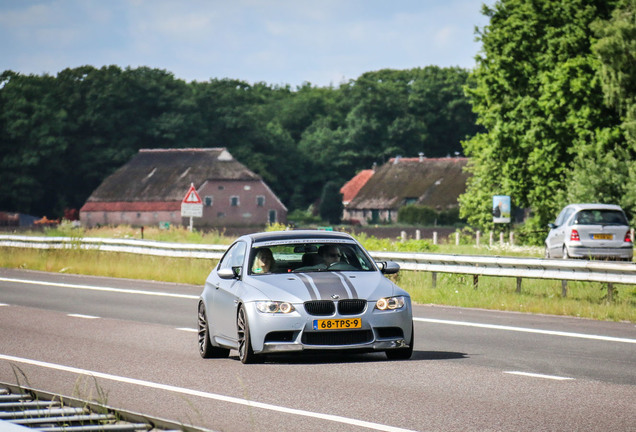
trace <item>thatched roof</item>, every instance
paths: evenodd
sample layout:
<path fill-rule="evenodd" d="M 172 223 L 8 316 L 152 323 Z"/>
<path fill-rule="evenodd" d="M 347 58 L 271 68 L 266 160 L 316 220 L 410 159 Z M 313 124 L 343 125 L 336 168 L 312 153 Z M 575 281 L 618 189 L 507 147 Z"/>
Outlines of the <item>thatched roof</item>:
<path fill-rule="evenodd" d="M 407 203 L 411 203 L 437 208 L 450 208 L 458 206 L 458 196 L 465 192 L 468 174 L 463 171 L 468 158 L 457 158 L 393 158 L 388 162 L 377 169 L 374 175 L 370 177 L 351 202 L 347 205 L 347 209 L 397 209 Z"/>
<path fill-rule="evenodd" d="M 176 201 L 180 203 L 192 182 L 198 190 L 205 181 L 224 180 L 260 180 L 259 176 L 234 159 L 225 148 L 204 148 L 200 149 L 141 149 L 129 162 L 107 178 L 89 197 L 88 202 L 103 202 Z"/>

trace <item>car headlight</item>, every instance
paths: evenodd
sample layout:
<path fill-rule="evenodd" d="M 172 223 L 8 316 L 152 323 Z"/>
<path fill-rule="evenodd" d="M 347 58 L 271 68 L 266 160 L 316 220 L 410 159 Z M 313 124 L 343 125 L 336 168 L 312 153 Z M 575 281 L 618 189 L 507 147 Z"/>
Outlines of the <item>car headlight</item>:
<path fill-rule="evenodd" d="M 288 302 L 266 301 L 262 301 L 256 303 L 257 310 L 263 313 L 279 313 L 286 314 L 291 312 L 295 310 L 292 304 Z"/>
<path fill-rule="evenodd" d="M 403 308 L 405 304 L 405 300 L 403 296 L 399 296 L 395 297 L 391 297 L 383 298 L 379 299 L 376 303 L 376 309 L 383 310 L 394 310 Z"/>

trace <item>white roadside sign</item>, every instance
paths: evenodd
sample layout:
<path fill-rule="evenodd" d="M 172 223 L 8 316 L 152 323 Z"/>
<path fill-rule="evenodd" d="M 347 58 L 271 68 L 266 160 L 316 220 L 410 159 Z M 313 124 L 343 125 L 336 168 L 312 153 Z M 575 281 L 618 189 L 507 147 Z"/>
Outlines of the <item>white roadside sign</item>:
<path fill-rule="evenodd" d="M 192 183 L 182 202 L 181 207 L 181 217 L 203 217 L 203 205 L 202 201 L 195 188 Z"/>

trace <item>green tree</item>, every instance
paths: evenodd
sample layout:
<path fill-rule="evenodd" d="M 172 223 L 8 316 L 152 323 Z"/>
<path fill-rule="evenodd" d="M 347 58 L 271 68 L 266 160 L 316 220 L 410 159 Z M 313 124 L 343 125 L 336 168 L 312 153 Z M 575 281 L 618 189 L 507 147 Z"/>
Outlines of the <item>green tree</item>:
<path fill-rule="evenodd" d="M 578 161 L 598 160 L 599 156 L 616 150 L 620 143 L 619 122 L 616 112 L 603 104 L 603 92 L 597 72 L 600 63 L 590 48 L 594 35 L 589 25 L 596 20 L 609 18 L 613 3 L 601 0 L 543 1 L 501 0 L 492 8 L 484 6 L 483 11 L 490 19 L 490 24 L 479 32 L 483 51 L 477 58 L 477 67 L 470 79 L 467 90 L 480 124 L 487 130 L 464 143 L 465 154 L 470 157 L 468 168 L 472 175 L 468 182 L 467 192 L 460 197 L 461 214 L 472 226 L 484 228 L 492 227 L 490 208 L 493 194 L 511 195 L 515 207 L 530 208 L 534 215 L 530 226 L 542 226 L 552 219 L 558 209 L 567 199 L 566 187 L 574 181 L 572 167 Z M 607 191 L 604 201 L 616 199 L 615 191 Z"/>
<path fill-rule="evenodd" d="M 339 185 L 333 182 L 327 182 L 323 188 L 320 200 L 319 212 L 322 219 L 327 221 L 331 224 L 339 224 L 341 220 L 343 211 L 342 195 L 339 190 L 340 189 Z"/>

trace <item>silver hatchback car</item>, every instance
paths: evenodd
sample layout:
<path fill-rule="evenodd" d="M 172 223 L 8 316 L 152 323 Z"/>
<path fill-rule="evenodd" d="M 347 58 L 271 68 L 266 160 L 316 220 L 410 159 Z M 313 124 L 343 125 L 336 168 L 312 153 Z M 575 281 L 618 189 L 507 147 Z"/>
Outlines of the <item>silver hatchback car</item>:
<path fill-rule="evenodd" d="M 572 204 L 565 207 L 559 214 L 555 222 L 549 224 L 550 231 L 545 241 L 545 258 L 576 258 L 613 259 L 629 261 L 633 260 L 633 247 L 628 220 L 620 206 L 605 204 Z"/>

